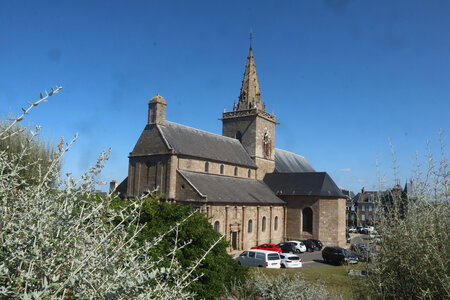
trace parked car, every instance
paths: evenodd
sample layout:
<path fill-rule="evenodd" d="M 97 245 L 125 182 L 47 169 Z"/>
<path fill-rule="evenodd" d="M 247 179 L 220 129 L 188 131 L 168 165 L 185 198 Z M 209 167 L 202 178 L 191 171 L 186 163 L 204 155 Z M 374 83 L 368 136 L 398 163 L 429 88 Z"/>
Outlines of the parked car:
<path fill-rule="evenodd" d="M 282 251 L 282 253 L 295 253 L 296 249 L 294 244 L 289 242 L 284 242 L 286 243 L 280 243 L 276 245 L 276 247 L 281 249 Z"/>
<path fill-rule="evenodd" d="M 351 233 L 357 233 L 357 229 L 354 227 L 349 227 L 348 232 Z"/>
<path fill-rule="evenodd" d="M 281 259 L 279 253 L 271 251 L 255 249 L 250 249 L 252 250 L 247 250 L 241 253 L 236 259 L 240 265 L 251 266 L 255 267 L 276 268 L 280 268 Z"/>
<path fill-rule="evenodd" d="M 315 244 L 319 251 L 320 250 L 323 248 L 323 245 L 321 241 L 316 239 L 309 239 L 309 241 L 311 241 Z"/>
<path fill-rule="evenodd" d="M 336 264 L 354 264 L 358 263 L 358 257 L 356 256 L 346 249 L 338 247 L 325 247 L 322 251 L 322 256 L 323 260 L 327 263 Z"/>
<path fill-rule="evenodd" d="M 312 252 L 316 250 L 320 250 L 318 248 L 312 241 L 308 240 L 302 240 L 301 242 L 305 245 L 307 253 L 308 252 Z"/>
<path fill-rule="evenodd" d="M 295 248 L 295 253 L 303 253 L 307 251 L 306 247 L 303 242 L 299 241 L 288 241 L 293 244 L 294 244 Z"/>
<path fill-rule="evenodd" d="M 375 230 L 373 230 L 369 232 L 369 236 L 372 240 L 373 239 L 379 235 L 377 231 Z"/>
<path fill-rule="evenodd" d="M 357 232 L 359 233 L 363 233 L 362 230 L 363 232 L 363 227 L 361 226 L 357 226 Z"/>
<path fill-rule="evenodd" d="M 280 264 L 281 268 L 301 268 L 302 266 L 302 259 L 299 257 L 295 255 L 291 254 L 280 254 L 281 262 Z"/>
<path fill-rule="evenodd" d="M 369 244 L 364 244 L 360 243 L 362 244 L 352 244 L 350 249 L 354 255 L 356 255 L 360 261 L 367 261 L 369 262 L 377 259 L 379 255 L 376 251 L 374 246 Z"/>
<path fill-rule="evenodd" d="M 272 251 L 280 253 L 282 252 L 282 250 L 281 248 L 277 248 L 275 244 L 263 244 L 261 245 L 252 247 L 251 249 L 258 249 L 263 250 Z"/>

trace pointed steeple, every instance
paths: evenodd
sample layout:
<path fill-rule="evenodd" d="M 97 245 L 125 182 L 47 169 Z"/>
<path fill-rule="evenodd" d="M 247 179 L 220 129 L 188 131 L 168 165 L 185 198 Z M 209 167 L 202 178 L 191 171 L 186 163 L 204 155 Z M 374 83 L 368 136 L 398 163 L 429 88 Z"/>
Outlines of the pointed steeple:
<path fill-rule="evenodd" d="M 256 70 L 253 53 L 251 44 L 248 57 L 241 88 L 238 105 L 238 110 L 245 110 L 257 108 L 261 110 L 262 108 L 261 98 L 259 84 L 257 77 Z"/>

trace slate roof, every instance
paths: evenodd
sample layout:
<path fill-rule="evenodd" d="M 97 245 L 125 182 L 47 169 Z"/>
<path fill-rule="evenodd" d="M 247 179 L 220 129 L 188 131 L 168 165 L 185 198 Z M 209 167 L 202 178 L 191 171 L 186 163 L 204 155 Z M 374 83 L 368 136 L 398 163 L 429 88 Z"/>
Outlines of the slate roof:
<path fill-rule="evenodd" d="M 251 179 L 223 176 L 185 171 L 179 170 L 180 174 L 203 195 L 207 197 L 207 202 L 215 202 L 222 203 L 226 202 L 230 203 L 251 204 L 285 204 L 285 202 L 276 196 L 266 184 L 262 181 Z"/>
<path fill-rule="evenodd" d="M 230 138 L 200 130 L 179 124 L 167 121 L 165 121 L 165 125 L 157 125 L 163 137 L 173 149 L 176 154 L 186 155 L 213 160 L 249 167 L 256 168 L 256 166 L 254 162 L 237 139 Z"/>
<path fill-rule="evenodd" d="M 276 173 L 266 174 L 263 181 L 269 186 L 276 195 L 294 195 L 317 196 L 324 196 L 331 197 L 346 198 L 331 178 L 326 172 L 305 172 L 301 173 Z"/>
<path fill-rule="evenodd" d="M 279 149 L 275 149 L 275 168 L 274 173 L 281 173 L 304 172 L 315 172 L 315 171 L 303 156 L 298 155 L 284 150 Z"/>

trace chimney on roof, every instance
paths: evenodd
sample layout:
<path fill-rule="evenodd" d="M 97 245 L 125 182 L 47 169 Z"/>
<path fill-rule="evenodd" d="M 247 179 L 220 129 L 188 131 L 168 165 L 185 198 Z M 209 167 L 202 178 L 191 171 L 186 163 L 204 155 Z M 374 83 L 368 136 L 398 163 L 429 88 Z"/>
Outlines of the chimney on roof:
<path fill-rule="evenodd" d="M 164 125 L 165 121 L 166 107 L 166 103 L 163 97 L 158 94 L 152 98 L 149 103 L 148 118 L 148 124 L 157 124 Z"/>
<path fill-rule="evenodd" d="M 112 180 L 110 183 L 110 185 L 109 192 L 111 193 L 115 191 L 117 187 L 117 182 L 116 180 Z"/>

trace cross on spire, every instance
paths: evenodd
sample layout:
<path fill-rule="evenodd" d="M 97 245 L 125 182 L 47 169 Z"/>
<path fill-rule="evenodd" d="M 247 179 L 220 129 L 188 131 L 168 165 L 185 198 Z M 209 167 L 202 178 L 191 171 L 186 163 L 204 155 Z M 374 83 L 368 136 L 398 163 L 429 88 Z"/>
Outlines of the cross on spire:
<path fill-rule="evenodd" d="M 252 38 L 253 40 L 252 33 L 253 33 L 251 28 L 250 27 L 249 36 L 250 44 L 250 48 L 252 48 Z"/>

